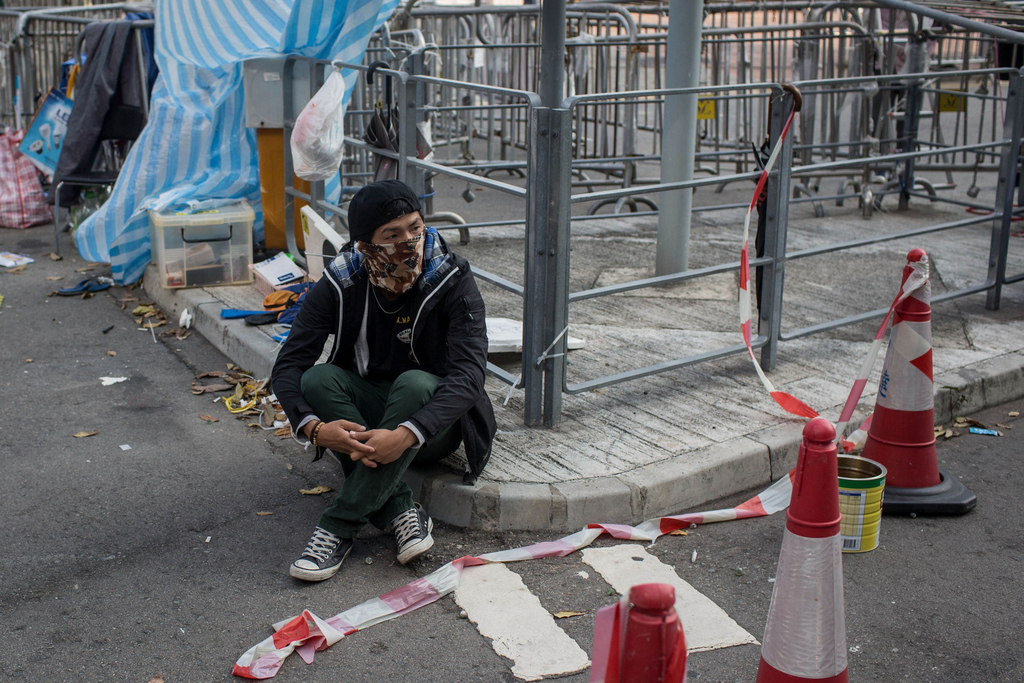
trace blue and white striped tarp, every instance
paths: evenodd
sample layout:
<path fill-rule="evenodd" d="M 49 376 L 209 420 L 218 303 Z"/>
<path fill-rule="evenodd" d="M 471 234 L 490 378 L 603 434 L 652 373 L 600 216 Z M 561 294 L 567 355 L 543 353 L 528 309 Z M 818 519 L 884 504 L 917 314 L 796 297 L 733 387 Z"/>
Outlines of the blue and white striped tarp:
<path fill-rule="evenodd" d="M 208 208 L 244 198 L 255 206 L 258 232 L 262 226 L 255 130 L 245 128 L 242 83 L 242 60 L 276 54 L 299 54 L 310 57 L 360 62 L 370 36 L 396 8 L 399 0 L 166 0 L 157 3 L 155 56 L 161 72 L 153 90 L 149 121 L 130 153 L 109 201 L 78 228 L 75 237 L 80 254 L 87 260 L 109 262 L 116 282 L 129 283 L 141 278 L 150 259 L 148 209 Z M 350 89 L 356 74 L 346 74 Z"/>

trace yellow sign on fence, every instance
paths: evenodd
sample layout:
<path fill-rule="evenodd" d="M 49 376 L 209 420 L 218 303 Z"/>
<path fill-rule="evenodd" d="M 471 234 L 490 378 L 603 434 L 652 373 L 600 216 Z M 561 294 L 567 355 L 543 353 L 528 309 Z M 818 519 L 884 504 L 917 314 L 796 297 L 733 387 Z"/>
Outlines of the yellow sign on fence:
<path fill-rule="evenodd" d="M 940 113 L 951 112 L 964 112 L 966 105 L 966 99 L 963 95 L 955 94 L 951 92 L 939 92 L 939 109 Z"/>
<path fill-rule="evenodd" d="M 712 120 L 716 118 L 716 101 L 713 99 L 698 99 L 697 120 Z"/>

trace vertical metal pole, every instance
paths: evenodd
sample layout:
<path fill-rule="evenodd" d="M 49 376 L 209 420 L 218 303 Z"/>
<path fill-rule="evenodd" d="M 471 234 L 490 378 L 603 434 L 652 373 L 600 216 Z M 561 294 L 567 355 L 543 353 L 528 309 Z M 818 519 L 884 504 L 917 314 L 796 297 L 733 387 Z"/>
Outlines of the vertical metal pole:
<path fill-rule="evenodd" d="M 415 154 L 415 134 L 410 132 L 415 130 L 414 121 L 409 120 L 414 117 L 414 112 L 408 107 L 415 107 L 415 96 L 410 97 L 410 91 L 415 89 L 415 83 L 410 83 L 405 79 L 401 79 L 394 90 L 397 94 L 397 101 L 393 106 L 390 102 L 385 104 L 386 107 L 395 106 L 398 111 L 398 140 L 397 149 L 399 156 L 397 163 L 397 179 L 409 184 L 409 167 L 406 160 L 408 156 L 410 138 L 412 138 L 412 153 Z M 423 193 L 417 192 L 418 197 Z M 391 79 L 397 80 L 396 76 Z"/>
<path fill-rule="evenodd" d="M 669 23 L 666 54 L 666 88 L 686 88 L 699 86 L 700 55 L 703 14 L 703 0 L 671 0 L 669 6 Z M 681 95 L 673 95 L 665 97 L 662 136 L 661 183 L 690 181 L 693 177 L 697 122 L 697 93 Z M 692 188 L 660 193 L 656 262 L 656 274 L 660 275 L 686 271 L 688 266 L 690 225 L 692 202 Z"/>
<path fill-rule="evenodd" d="M 987 294 L 986 308 L 990 310 L 999 310 L 1002 285 L 1005 279 L 1006 265 L 1013 206 L 1013 199 L 1017 173 L 1020 167 L 1021 136 L 1024 125 L 1024 69 L 1018 73 L 1012 74 L 1007 89 L 1006 112 L 1004 121 L 1003 138 L 1012 141 L 1002 149 L 995 210 L 1002 213 L 1001 217 L 993 221 L 990 248 L 990 257 L 987 281 L 994 284 Z"/>
<path fill-rule="evenodd" d="M 283 144 L 284 226 L 286 238 L 286 246 L 291 254 L 298 256 L 297 247 L 293 248 L 294 238 L 294 197 L 290 194 L 289 190 L 294 188 L 294 167 L 290 143 L 297 114 L 294 110 L 294 74 L 297 57 L 289 56 L 285 61 L 282 76 L 282 83 L 283 105 L 282 112 Z M 310 78 L 310 84 L 312 88 L 313 74 L 311 69 Z"/>
<path fill-rule="evenodd" d="M 561 422 L 562 392 L 566 379 L 569 300 L 571 198 L 572 117 L 567 109 L 555 109 L 550 112 L 549 124 L 550 172 L 547 180 L 550 186 L 547 210 L 548 234 L 548 299 L 546 303 L 549 321 L 545 350 L 551 345 L 545 364 L 544 408 L 544 425 L 550 427 Z"/>
<path fill-rule="evenodd" d="M 908 78 L 906 93 L 902 151 L 907 152 L 915 151 L 919 125 L 919 118 L 921 106 L 921 77 Z M 907 45 L 907 55 L 908 73 L 915 74 L 923 72 L 926 67 L 926 44 L 920 35 L 913 35 Z M 909 208 L 910 193 L 914 188 L 916 159 L 907 159 L 904 163 L 904 169 L 901 178 L 901 190 L 898 208 L 903 211 Z"/>
<path fill-rule="evenodd" d="M 290 143 L 296 116 L 293 105 L 294 73 L 297 63 L 299 68 L 308 69 L 308 94 L 305 101 L 311 100 L 325 79 L 324 68 L 311 59 L 289 56 L 286 60 L 282 77 L 282 85 L 284 101 L 283 108 L 284 203 L 284 224 L 286 248 L 300 266 L 306 266 L 306 260 L 298 248 L 295 230 L 295 197 L 289 190 L 294 190 L 294 167 Z M 316 202 L 321 198 L 318 194 L 319 187 L 311 183 L 310 193 L 311 203 L 314 209 L 318 208 Z"/>
<path fill-rule="evenodd" d="M 427 194 L 424 170 L 407 164 L 406 158 L 418 158 L 417 141 L 417 125 L 423 120 L 422 109 L 422 90 L 425 86 L 421 82 L 405 79 L 402 84 L 400 99 L 399 138 L 399 147 L 402 158 L 399 163 L 399 177 L 413 189 L 420 198 Z M 415 52 L 406 59 L 405 69 L 409 76 L 423 75 L 423 52 Z M 400 104 L 404 98 L 404 105 Z"/>
<path fill-rule="evenodd" d="M 334 67 L 309 61 L 310 73 L 309 77 L 310 85 L 310 100 L 322 86 Z M 310 181 L 309 193 L 310 197 L 308 204 L 318 213 L 323 211 L 319 204 L 325 197 L 325 181 L 324 180 Z M 293 218 L 293 228 L 290 233 L 292 240 L 297 240 L 294 229 L 294 213 Z M 308 268 L 309 259 L 303 254 L 302 264 Z M 304 241 L 305 249 L 309 248 Z M 296 250 L 293 254 L 298 252 L 296 243 Z"/>
<path fill-rule="evenodd" d="M 564 114 L 556 114 L 552 111 L 562 104 L 564 91 L 565 19 L 565 0 L 545 0 L 541 10 L 541 62 L 539 91 L 541 106 L 530 109 L 525 260 L 524 322 L 522 363 L 525 398 L 524 422 L 528 425 L 555 424 L 560 419 L 562 364 L 548 361 L 537 362 L 560 331 L 553 328 L 568 315 L 558 307 L 558 283 L 568 278 L 568 203 L 569 182 L 560 188 L 558 179 L 563 176 L 562 166 L 569 170 L 570 159 L 562 157 L 560 143 L 568 144 L 570 136 L 562 134 Z M 548 396 L 544 397 L 546 370 L 553 373 L 547 382 Z M 563 231 L 558 224 L 563 213 L 565 217 Z M 559 239 L 560 232 L 564 232 L 564 239 Z"/>
<path fill-rule="evenodd" d="M 536 363 L 550 341 L 546 341 L 549 326 L 545 313 L 547 287 L 548 237 L 547 208 L 550 188 L 547 177 L 550 166 L 549 130 L 550 109 L 543 107 L 530 108 L 527 180 L 527 202 L 525 256 L 525 287 L 524 291 L 522 371 L 525 395 L 524 421 L 527 426 L 539 425 L 543 418 L 543 381 L 544 369 Z"/>
<path fill-rule="evenodd" d="M 810 30 L 802 32 L 802 39 L 797 42 L 797 79 L 808 81 L 817 79 L 819 75 L 819 63 L 821 36 L 819 30 Z M 809 91 L 803 98 L 803 105 L 799 122 L 801 133 L 801 143 L 807 147 L 801 153 L 803 165 L 811 165 L 813 157 L 813 144 L 816 138 L 815 134 L 817 97 L 814 93 Z M 814 178 L 807 178 L 805 187 L 811 188 L 814 183 Z M 822 148 L 826 152 L 827 146 Z"/>
<path fill-rule="evenodd" d="M 566 19 L 565 0 L 544 0 L 541 9 L 541 60 L 539 93 L 542 106 L 553 109 L 560 106 L 564 97 L 565 69 L 565 45 Z"/>
<path fill-rule="evenodd" d="M 774 370 L 777 363 L 778 342 L 781 331 L 784 271 L 786 254 L 791 177 L 793 136 L 792 131 L 784 142 L 777 161 L 777 168 L 770 174 L 767 185 L 767 193 L 764 255 L 773 259 L 761 269 L 761 302 L 758 314 L 760 318 L 759 332 L 768 338 L 761 350 L 761 366 L 766 371 Z M 776 145 L 794 105 L 793 94 L 777 90 L 772 93 L 769 140 L 771 149 Z"/>

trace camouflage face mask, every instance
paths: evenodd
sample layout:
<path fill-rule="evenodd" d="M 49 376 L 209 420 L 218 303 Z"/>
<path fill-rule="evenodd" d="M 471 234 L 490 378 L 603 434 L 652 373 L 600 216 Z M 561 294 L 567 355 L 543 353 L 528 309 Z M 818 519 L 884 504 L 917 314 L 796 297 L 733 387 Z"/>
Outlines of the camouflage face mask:
<path fill-rule="evenodd" d="M 411 288 L 421 273 L 424 244 L 424 237 L 421 235 L 407 241 L 387 244 L 377 244 L 361 241 L 357 243 L 358 248 L 365 258 L 365 265 L 370 282 L 375 286 L 397 294 L 403 294 Z"/>

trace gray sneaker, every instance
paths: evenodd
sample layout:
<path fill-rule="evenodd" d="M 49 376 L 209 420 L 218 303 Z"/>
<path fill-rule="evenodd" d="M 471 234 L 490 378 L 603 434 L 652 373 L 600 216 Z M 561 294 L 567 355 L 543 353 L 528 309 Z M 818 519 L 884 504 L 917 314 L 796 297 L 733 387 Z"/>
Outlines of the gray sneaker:
<path fill-rule="evenodd" d="M 292 577 L 306 581 L 320 581 L 330 578 L 337 573 L 346 557 L 351 551 L 354 544 L 353 540 L 348 538 L 341 538 L 320 527 L 316 527 L 314 532 L 301 557 L 292 564 L 289 572 Z"/>
<path fill-rule="evenodd" d="M 432 548 L 434 541 L 431 535 L 433 524 L 431 519 L 417 502 L 413 507 L 398 515 L 392 520 L 391 525 L 395 531 L 397 550 L 397 560 L 403 565 Z"/>

